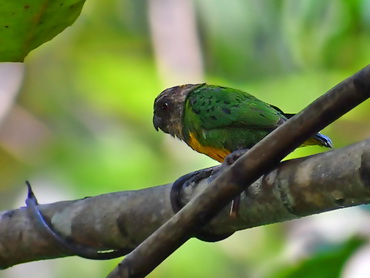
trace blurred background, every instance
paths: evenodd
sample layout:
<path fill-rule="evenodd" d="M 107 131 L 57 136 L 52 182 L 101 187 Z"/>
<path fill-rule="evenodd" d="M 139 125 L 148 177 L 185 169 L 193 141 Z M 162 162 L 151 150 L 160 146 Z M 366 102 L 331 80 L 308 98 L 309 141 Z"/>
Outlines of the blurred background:
<path fill-rule="evenodd" d="M 178 84 L 204 82 L 242 89 L 290 113 L 297 112 L 338 83 L 367 65 L 370 60 L 370 0 L 308 0 L 304 1 L 230 0 L 156 0 L 146 1 L 124 0 L 88 0 L 77 22 L 49 42 L 31 52 L 24 63 L 0 63 L 0 210 L 7 210 L 23 206 L 26 195 L 25 179 L 30 181 L 41 204 L 117 191 L 139 189 L 172 182 L 182 174 L 217 163 L 193 151 L 183 143 L 154 130 L 152 123 L 153 99 L 165 88 Z M 264 278 L 319 277 L 363 278 L 370 272 L 370 221 L 368 208 L 364 206 L 317 215 L 298 220 L 241 231 L 224 241 L 211 244 L 192 239 L 156 269 L 149 277 L 259 277 Z M 73 257 L 25 264 L 0 272 L 0 278 L 33 277 L 105 277 L 119 260 L 99 262 Z M 333 140 L 336 149 L 370 137 L 370 101 L 359 106 L 322 131 Z M 326 150 L 316 147 L 307 147 L 295 151 L 290 158 L 313 154 Z"/>

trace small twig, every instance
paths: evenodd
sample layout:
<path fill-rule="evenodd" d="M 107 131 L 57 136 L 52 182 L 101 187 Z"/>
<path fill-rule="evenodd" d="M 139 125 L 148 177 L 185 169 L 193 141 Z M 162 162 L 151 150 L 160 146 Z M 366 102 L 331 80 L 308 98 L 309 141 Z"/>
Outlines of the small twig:
<path fill-rule="evenodd" d="M 230 167 L 208 187 L 141 244 L 122 261 L 107 277 L 112 278 L 135 277 L 143 277 L 148 274 L 166 258 L 185 242 L 189 239 L 191 234 L 214 215 L 229 202 L 244 190 L 264 173 L 277 166 L 279 162 L 288 154 L 300 145 L 308 138 L 365 100 L 370 96 L 370 67 L 369 65 L 356 74 L 339 84 L 310 105 L 300 113 L 292 118 L 275 130 L 251 149 Z"/>
<path fill-rule="evenodd" d="M 87 259 L 98 260 L 107 260 L 123 256 L 127 254 L 131 250 L 123 249 L 100 251 L 95 249 L 88 246 L 83 246 L 69 240 L 69 241 L 62 235 L 57 233 L 46 221 L 40 210 L 38 208 L 38 202 L 36 197 L 33 191 L 30 183 L 27 180 L 26 183 L 28 190 L 28 195 L 26 200 L 26 204 L 31 214 L 31 217 L 35 220 L 35 224 L 46 233 L 62 248 L 68 253 L 82 257 Z"/>

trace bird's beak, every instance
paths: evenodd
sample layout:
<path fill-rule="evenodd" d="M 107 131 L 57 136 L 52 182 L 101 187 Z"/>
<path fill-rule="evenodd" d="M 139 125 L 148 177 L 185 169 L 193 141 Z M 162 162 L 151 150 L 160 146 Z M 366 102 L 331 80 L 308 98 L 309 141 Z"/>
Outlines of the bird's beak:
<path fill-rule="evenodd" d="M 154 115 L 153 119 L 153 123 L 154 127 L 156 130 L 157 131 L 159 131 L 159 127 L 160 127 L 162 123 L 162 119 L 159 117 L 155 115 Z"/>

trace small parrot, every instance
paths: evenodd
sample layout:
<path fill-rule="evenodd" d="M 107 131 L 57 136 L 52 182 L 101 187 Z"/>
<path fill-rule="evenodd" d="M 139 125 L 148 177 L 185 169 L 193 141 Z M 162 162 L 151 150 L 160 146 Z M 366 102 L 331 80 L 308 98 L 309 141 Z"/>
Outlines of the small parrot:
<path fill-rule="evenodd" d="M 187 84 L 166 89 L 155 99 L 153 123 L 156 130 L 160 129 L 164 132 L 180 139 L 196 151 L 204 154 L 222 163 L 226 156 L 235 151 L 249 149 L 276 128 L 294 115 L 282 112 L 279 108 L 262 101 L 243 91 L 235 89 L 207 84 Z M 332 141 L 322 134 L 318 133 L 305 142 L 302 146 L 315 145 L 332 148 Z"/>

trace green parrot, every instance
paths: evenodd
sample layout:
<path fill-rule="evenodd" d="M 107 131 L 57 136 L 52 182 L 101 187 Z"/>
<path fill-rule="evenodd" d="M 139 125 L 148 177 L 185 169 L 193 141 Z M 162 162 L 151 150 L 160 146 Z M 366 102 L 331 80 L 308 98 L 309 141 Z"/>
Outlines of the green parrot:
<path fill-rule="evenodd" d="M 164 132 L 178 138 L 186 143 L 193 149 L 223 163 L 226 156 L 235 151 L 249 149 L 281 124 L 294 115 L 285 113 L 275 106 L 266 103 L 245 92 L 236 89 L 204 84 L 189 84 L 166 89 L 155 99 L 153 124 L 156 130 L 160 129 Z M 332 141 L 322 134 L 318 133 L 305 142 L 302 146 L 311 145 L 317 145 L 332 148 Z"/>

